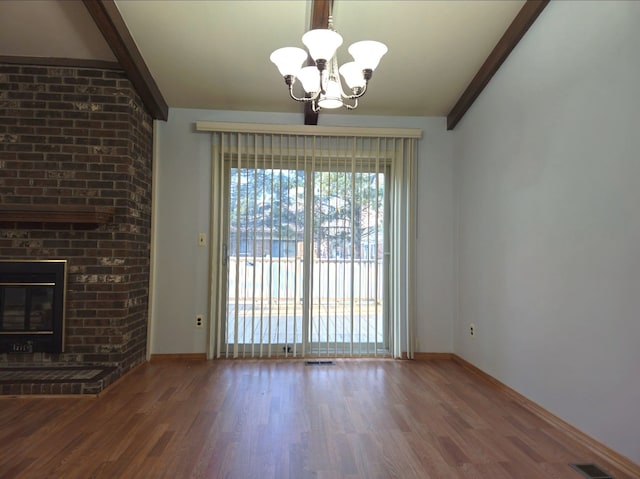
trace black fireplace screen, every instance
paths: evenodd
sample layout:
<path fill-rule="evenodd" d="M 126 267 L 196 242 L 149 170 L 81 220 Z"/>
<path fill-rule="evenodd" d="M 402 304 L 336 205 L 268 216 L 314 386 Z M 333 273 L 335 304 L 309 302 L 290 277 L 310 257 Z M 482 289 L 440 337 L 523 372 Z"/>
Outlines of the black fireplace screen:
<path fill-rule="evenodd" d="M 19 353 L 42 352 L 61 353 L 64 348 L 64 305 L 66 260 L 52 260 L 50 261 L 0 261 L 0 353 Z"/>

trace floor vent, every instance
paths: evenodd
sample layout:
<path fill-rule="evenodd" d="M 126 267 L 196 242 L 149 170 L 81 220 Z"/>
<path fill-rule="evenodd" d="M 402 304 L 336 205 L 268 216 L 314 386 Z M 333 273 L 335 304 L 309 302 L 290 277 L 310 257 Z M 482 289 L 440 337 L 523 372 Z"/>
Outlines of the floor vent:
<path fill-rule="evenodd" d="M 336 363 L 335 361 L 325 360 L 309 360 L 304 362 L 306 363 L 304 364 L 311 366 L 324 366 L 335 365 Z"/>
<path fill-rule="evenodd" d="M 589 479 L 614 479 L 613 477 L 604 471 L 594 464 L 569 464 L 572 468 L 580 473 L 584 476 Z"/>

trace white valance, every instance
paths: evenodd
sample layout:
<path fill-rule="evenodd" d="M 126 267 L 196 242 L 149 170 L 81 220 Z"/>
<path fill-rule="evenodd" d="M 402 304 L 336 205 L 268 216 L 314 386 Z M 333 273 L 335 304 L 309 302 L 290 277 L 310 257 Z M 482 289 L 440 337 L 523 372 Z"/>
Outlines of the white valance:
<path fill-rule="evenodd" d="M 422 129 L 378 128 L 327 126 L 297 125 L 269 124 L 196 121 L 196 131 L 207 132 L 222 132 L 268 134 L 275 135 L 281 134 L 286 135 L 313 136 L 355 137 L 370 138 L 408 138 L 419 139 L 422 135 Z"/>

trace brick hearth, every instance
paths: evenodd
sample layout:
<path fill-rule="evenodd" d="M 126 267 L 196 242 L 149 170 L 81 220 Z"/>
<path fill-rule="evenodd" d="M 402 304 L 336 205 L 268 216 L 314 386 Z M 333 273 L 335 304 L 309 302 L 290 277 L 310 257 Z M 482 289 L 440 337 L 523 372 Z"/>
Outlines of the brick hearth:
<path fill-rule="evenodd" d="M 66 312 L 65 353 L 57 354 L 0 354 L 0 368 L 18 366 L 75 366 L 98 365 L 115 367 L 115 379 L 144 360 L 146 347 L 148 299 L 153 127 L 152 120 L 129 81 L 117 70 L 0 64 L 0 201 L 1 205 L 81 205 L 115 208 L 113 221 L 102 224 L 39 221 L 35 222 L 0 220 L 0 259 L 68 259 Z M 21 394 L 34 389 L 66 394 L 76 392 L 77 387 L 33 387 L 21 383 Z M 9 393 L 1 386 L 0 393 Z"/>

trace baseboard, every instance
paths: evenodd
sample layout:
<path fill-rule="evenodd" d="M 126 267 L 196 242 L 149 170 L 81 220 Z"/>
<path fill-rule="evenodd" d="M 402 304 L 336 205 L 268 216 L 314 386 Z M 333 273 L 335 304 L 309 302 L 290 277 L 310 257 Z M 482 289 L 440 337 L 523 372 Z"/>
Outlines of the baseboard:
<path fill-rule="evenodd" d="M 150 358 L 151 361 L 178 360 L 187 360 L 202 361 L 206 360 L 206 353 L 180 353 L 178 354 L 152 354 Z"/>
<path fill-rule="evenodd" d="M 453 355 L 451 353 L 419 352 L 414 352 L 414 360 L 420 360 L 418 361 L 427 360 L 451 360 Z"/>
<path fill-rule="evenodd" d="M 559 430 L 563 432 L 601 458 L 611 463 L 621 471 L 633 477 L 640 477 L 640 466 L 628 458 L 605 445 L 565 421 L 524 396 L 454 353 L 450 354 L 451 358 L 456 363 L 490 383 L 503 393 L 507 395 L 513 400 L 538 417 Z"/>

